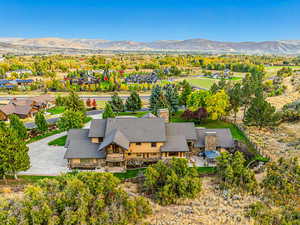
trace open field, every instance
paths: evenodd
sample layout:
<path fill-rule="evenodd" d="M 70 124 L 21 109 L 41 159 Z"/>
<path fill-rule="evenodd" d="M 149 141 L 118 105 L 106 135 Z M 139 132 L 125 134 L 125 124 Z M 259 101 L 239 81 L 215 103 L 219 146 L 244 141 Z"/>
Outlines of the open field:
<path fill-rule="evenodd" d="M 218 79 L 202 78 L 193 78 L 191 79 L 187 79 L 188 82 L 193 86 L 194 86 L 202 88 L 209 89 L 212 85 L 218 81 Z"/>

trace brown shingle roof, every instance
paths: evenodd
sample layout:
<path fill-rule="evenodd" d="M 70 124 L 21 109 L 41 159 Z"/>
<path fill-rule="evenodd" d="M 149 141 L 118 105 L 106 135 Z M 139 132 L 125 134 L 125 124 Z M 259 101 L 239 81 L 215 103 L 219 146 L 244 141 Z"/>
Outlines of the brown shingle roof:
<path fill-rule="evenodd" d="M 195 145 L 197 147 L 204 147 L 205 145 L 205 136 L 207 132 L 212 132 L 216 133 L 217 141 L 217 147 L 230 148 L 234 147 L 234 141 L 229 128 L 215 129 L 197 128 L 196 129 L 197 137 L 197 141 Z"/>
<path fill-rule="evenodd" d="M 106 119 L 93 119 L 91 123 L 89 132 L 88 137 L 92 138 L 93 137 L 104 137 L 105 135 L 106 123 Z"/>
<path fill-rule="evenodd" d="M 22 115 L 28 115 L 30 112 L 32 108 L 31 106 L 25 105 L 21 105 L 7 104 L 9 105 L 1 106 L 0 107 L 0 111 L 1 111 L 8 116 L 9 115 L 13 114 Z"/>
<path fill-rule="evenodd" d="M 64 157 L 65 159 L 80 158 L 99 158 L 103 159 L 107 156 L 105 150 L 99 151 L 98 150 L 99 144 L 90 142 L 89 138 L 88 137 L 88 129 L 72 129 L 68 131 L 68 136 L 65 147 L 67 147 L 67 150 Z"/>
<path fill-rule="evenodd" d="M 181 136 L 181 135 L 185 136 L 187 140 L 196 140 L 197 138 L 196 134 L 195 129 L 194 123 L 188 122 L 184 123 L 168 123 L 166 124 L 166 128 L 167 136 Z"/>
<path fill-rule="evenodd" d="M 189 150 L 188 145 L 187 147 L 186 137 L 184 135 L 181 135 L 177 136 L 167 136 L 167 140 L 164 146 L 161 147 L 161 152 L 188 152 Z"/>
<path fill-rule="evenodd" d="M 111 132 L 111 133 L 107 135 L 101 144 L 100 143 L 99 150 L 105 149 L 104 148 L 111 144 L 115 144 L 125 149 L 128 149 L 129 147 L 129 142 L 125 135 L 120 131 L 116 129 Z"/>
<path fill-rule="evenodd" d="M 141 118 L 135 119 L 137 118 L 124 118 L 120 119 L 114 118 L 108 118 L 106 126 L 105 136 L 109 134 L 115 129 L 120 131 L 125 134 L 129 142 L 166 142 L 166 137 L 165 124 L 163 119 L 159 118 Z"/>

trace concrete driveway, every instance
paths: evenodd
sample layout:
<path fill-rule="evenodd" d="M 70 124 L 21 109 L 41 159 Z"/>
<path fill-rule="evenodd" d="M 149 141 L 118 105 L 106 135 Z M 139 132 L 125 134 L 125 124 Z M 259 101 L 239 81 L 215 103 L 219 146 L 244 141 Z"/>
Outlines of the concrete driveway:
<path fill-rule="evenodd" d="M 67 131 L 59 134 L 54 135 L 33 143 L 28 144 L 31 167 L 26 171 L 20 172 L 19 175 L 47 175 L 52 176 L 71 171 L 67 167 L 67 160 L 64 159 L 64 155 L 66 151 L 65 147 L 55 146 L 49 146 L 48 143 L 53 140 L 67 134 Z M 91 115 L 92 119 L 101 118 L 101 114 L 96 115 Z M 85 129 L 90 127 L 90 122 L 85 125 Z"/>

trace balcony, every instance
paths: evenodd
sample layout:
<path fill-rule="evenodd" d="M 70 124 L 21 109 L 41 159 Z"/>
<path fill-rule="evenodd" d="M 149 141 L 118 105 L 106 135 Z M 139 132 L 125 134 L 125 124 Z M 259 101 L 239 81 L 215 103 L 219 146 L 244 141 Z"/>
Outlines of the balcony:
<path fill-rule="evenodd" d="M 121 162 L 125 160 L 123 154 L 107 154 L 106 159 L 106 161 L 111 162 Z"/>

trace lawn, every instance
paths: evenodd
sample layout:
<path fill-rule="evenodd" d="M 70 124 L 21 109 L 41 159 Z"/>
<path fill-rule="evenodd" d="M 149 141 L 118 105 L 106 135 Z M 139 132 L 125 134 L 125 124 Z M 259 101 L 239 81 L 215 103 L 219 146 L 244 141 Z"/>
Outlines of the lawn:
<path fill-rule="evenodd" d="M 193 86 L 199 87 L 202 88 L 209 89 L 212 85 L 218 81 L 218 79 L 204 78 L 193 78 L 191 79 L 187 79 L 188 82 Z"/>
<path fill-rule="evenodd" d="M 65 146 L 66 141 L 67 137 L 67 135 L 63 136 L 59 138 L 55 139 L 54 140 L 49 142 L 48 145 L 53 146 Z"/>
<path fill-rule="evenodd" d="M 244 143 L 247 139 L 242 131 L 237 128 L 234 124 L 219 120 L 209 120 L 209 119 L 199 122 L 199 120 L 194 120 L 188 121 L 182 118 L 181 117 L 181 113 L 182 115 L 183 111 L 180 111 L 175 114 L 175 115 L 171 117 L 171 122 L 194 122 L 197 127 L 204 127 L 209 129 L 224 128 L 229 128 L 234 139 L 244 141 Z"/>
<path fill-rule="evenodd" d="M 191 78 L 186 80 L 193 86 L 199 87 L 201 88 L 210 89 L 210 88 L 213 84 L 218 82 L 221 79 L 217 79 L 201 77 L 199 78 Z M 236 76 L 229 79 L 230 80 L 235 81 L 239 81 L 243 79 L 243 77 L 238 77 Z"/>
<path fill-rule="evenodd" d="M 65 111 L 65 107 L 63 106 L 58 106 L 51 108 L 46 111 L 53 115 L 60 114 L 64 112 Z"/>
<path fill-rule="evenodd" d="M 53 135 L 58 134 L 64 131 L 58 130 L 54 130 L 49 132 L 48 132 L 44 134 L 36 136 L 37 137 L 34 137 L 27 141 L 27 144 L 32 143 L 45 138 Z"/>

